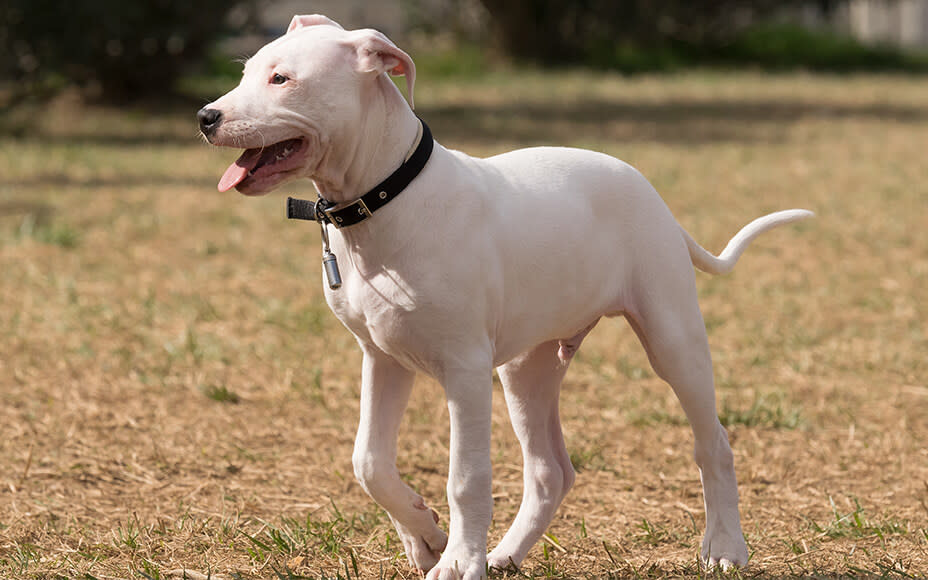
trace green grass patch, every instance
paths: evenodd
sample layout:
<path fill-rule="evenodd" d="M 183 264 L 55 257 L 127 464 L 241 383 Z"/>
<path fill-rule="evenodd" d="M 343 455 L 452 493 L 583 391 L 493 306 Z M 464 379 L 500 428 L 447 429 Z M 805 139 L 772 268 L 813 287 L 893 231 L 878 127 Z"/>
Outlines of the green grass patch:
<path fill-rule="evenodd" d="M 432 50 L 421 50 L 415 51 L 415 61 L 418 76 L 432 80 L 455 79 L 466 77 L 474 78 L 486 74 L 491 68 L 485 49 L 475 44 L 461 44 L 451 48 Z"/>
<path fill-rule="evenodd" d="M 16 238 L 21 239 L 29 239 L 44 244 L 52 245 L 67 249 L 77 248 L 81 240 L 80 232 L 68 223 L 56 222 L 43 219 L 39 215 L 30 213 L 24 216 L 16 232 Z"/>
<path fill-rule="evenodd" d="M 224 385 L 201 385 L 200 390 L 206 397 L 214 401 L 222 403 L 237 404 L 241 401 L 240 395 L 229 389 Z"/>
<path fill-rule="evenodd" d="M 887 536 L 909 533 L 908 525 L 890 520 L 882 521 L 875 521 L 864 518 L 864 509 L 857 498 L 853 498 L 854 509 L 843 514 L 835 504 L 833 498 L 829 497 L 833 519 L 821 525 L 810 520 L 810 527 L 821 536 L 832 539 L 845 538 L 862 538 L 875 536 L 882 540 Z"/>
<path fill-rule="evenodd" d="M 29 571 L 30 566 L 38 563 L 40 557 L 41 547 L 28 543 L 17 543 L 6 551 L 5 557 L 0 560 L 8 569 L 17 574 L 24 575 Z"/>
<path fill-rule="evenodd" d="M 293 562 L 293 557 L 303 555 L 315 557 L 322 556 L 352 563 L 346 572 L 346 578 L 359 576 L 357 557 L 353 542 L 359 535 L 370 535 L 373 530 L 383 524 L 383 518 L 379 510 L 366 513 L 346 516 L 332 502 L 329 517 L 315 517 L 313 513 L 309 513 L 302 519 L 283 517 L 276 524 L 259 519 L 260 529 L 250 534 L 242 530 L 241 534 L 247 541 L 244 549 L 252 561 L 259 564 L 284 557 Z"/>
<path fill-rule="evenodd" d="M 606 460 L 604 453 L 604 447 L 597 444 L 590 445 L 573 451 L 568 454 L 575 471 L 580 472 L 587 470 L 608 471 L 614 468 Z"/>
<path fill-rule="evenodd" d="M 636 409 L 630 410 L 625 413 L 626 417 L 630 424 L 636 427 L 649 427 L 657 425 L 671 425 L 675 426 L 684 425 L 688 425 L 688 421 L 681 411 L 671 412 L 662 408 L 655 408 L 653 409 Z"/>
<path fill-rule="evenodd" d="M 737 425 L 749 427 L 763 427 L 777 429 L 796 429 L 804 423 L 800 410 L 785 403 L 780 395 L 761 394 L 747 407 L 735 405 L 727 399 L 723 399 L 719 413 L 719 420 L 726 427 Z"/>

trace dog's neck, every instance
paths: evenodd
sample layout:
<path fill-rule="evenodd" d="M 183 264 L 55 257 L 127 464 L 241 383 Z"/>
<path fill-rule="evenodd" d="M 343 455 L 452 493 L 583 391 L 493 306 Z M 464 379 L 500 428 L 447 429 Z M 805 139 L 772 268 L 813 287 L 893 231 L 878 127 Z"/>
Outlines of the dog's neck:
<path fill-rule="evenodd" d="M 342 132 L 344 140 L 339 136 L 332 139 L 312 179 L 320 196 L 333 203 L 343 203 L 355 200 L 386 178 L 402 164 L 416 145 L 420 129 L 418 120 L 395 85 L 386 75 L 382 73 L 375 81 L 373 90 L 361 100 L 362 116 L 357 125 Z"/>

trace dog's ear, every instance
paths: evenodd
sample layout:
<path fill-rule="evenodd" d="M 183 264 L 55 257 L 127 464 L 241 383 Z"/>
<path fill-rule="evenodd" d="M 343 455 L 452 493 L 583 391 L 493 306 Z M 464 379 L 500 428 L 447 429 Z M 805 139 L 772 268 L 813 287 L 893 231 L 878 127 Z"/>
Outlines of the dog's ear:
<path fill-rule="evenodd" d="M 312 15 L 296 15 L 293 17 L 287 30 L 288 33 L 300 28 L 318 25 L 327 25 L 336 27 L 342 30 L 342 27 L 336 22 L 323 15 L 314 14 Z"/>
<path fill-rule="evenodd" d="M 382 33 L 371 29 L 356 31 L 353 41 L 356 50 L 358 71 L 363 72 L 388 73 L 395 76 L 406 76 L 407 100 L 411 107 L 415 107 L 413 95 L 415 78 L 415 66 L 410 56 L 399 48 Z"/>

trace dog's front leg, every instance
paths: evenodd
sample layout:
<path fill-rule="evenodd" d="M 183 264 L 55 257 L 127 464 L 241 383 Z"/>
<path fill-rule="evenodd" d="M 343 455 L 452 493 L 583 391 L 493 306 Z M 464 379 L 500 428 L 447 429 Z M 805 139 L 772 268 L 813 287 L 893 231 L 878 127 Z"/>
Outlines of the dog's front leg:
<path fill-rule="evenodd" d="M 428 574 L 427 580 L 478 580 L 486 576 L 486 557 L 487 535 L 492 513 L 490 445 L 492 389 L 492 365 L 488 359 L 484 364 L 446 374 L 442 380 L 448 400 L 450 423 L 450 463 L 447 489 L 450 517 L 448 545 L 439 562 Z"/>
<path fill-rule="evenodd" d="M 413 567 L 426 571 L 435 565 L 447 541 L 447 536 L 437 525 L 437 514 L 425 505 L 423 498 L 401 481 L 396 465 L 397 440 L 401 419 L 408 402 L 415 374 L 373 347 L 365 347 L 364 352 L 359 426 L 352 460 L 357 479 L 368 494 L 387 511 L 404 546 L 408 560 Z"/>

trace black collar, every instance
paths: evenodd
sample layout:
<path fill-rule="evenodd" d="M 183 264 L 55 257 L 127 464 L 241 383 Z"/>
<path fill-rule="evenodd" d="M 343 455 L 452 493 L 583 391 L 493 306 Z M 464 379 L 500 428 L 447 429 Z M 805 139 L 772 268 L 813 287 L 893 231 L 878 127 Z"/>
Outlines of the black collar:
<path fill-rule="evenodd" d="M 410 157 L 395 171 L 379 184 L 356 200 L 342 206 L 333 203 L 321 197 L 315 202 L 288 197 L 287 204 L 287 218 L 292 219 L 314 220 L 322 223 L 330 223 L 337 228 L 346 227 L 357 224 L 367 219 L 401 193 L 420 173 L 428 161 L 433 149 L 433 137 L 426 123 L 420 119 L 422 129 L 422 133 L 418 146 Z"/>

